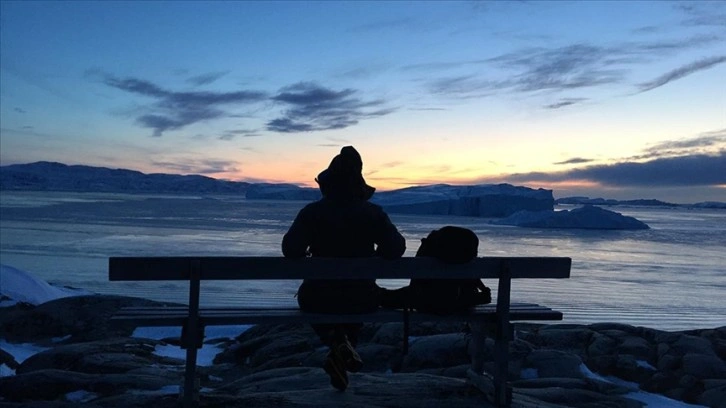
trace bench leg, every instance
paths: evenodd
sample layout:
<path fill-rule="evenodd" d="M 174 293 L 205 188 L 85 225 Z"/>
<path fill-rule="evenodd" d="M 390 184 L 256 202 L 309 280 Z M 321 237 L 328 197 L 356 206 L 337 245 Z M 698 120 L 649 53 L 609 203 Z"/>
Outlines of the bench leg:
<path fill-rule="evenodd" d="M 469 325 L 472 336 L 469 346 L 469 352 L 471 359 L 472 366 L 471 368 L 473 372 L 479 375 L 483 373 L 484 356 L 486 336 L 486 330 L 485 323 L 479 322 L 470 322 Z"/>
<path fill-rule="evenodd" d="M 509 346 L 510 333 L 512 329 L 511 323 L 503 320 L 499 320 L 496 325 L 494 356 L 495 368 L 494 373 L 494 391 L 495 405 L 502 407 L 509 407 L 512 397 L 512 391 L 507 381 L 508 376 Z"/>
<path fill-rule="evenodd" d="M 200 278 L 201 264 L 199 260 L 193 260 L 190 265 L 189 274 L 190 278 L 189 295 L 189 316 L 182 330 L 182 337 L 181 339 L 182 347 L 186 349 L 186 359 L 185 376 L 183 388 L 183 408 L 193 408 L 198 406 L 199 398 L 199 391 L 196 380 L 196 370 L 197 350 L 202 347 L 204 335 L 204 326 L 199 319 Z"/>
<path fill-rule="evenodd" d="M 197 351 L 196 347 L 189 347 L 186 351 L 186 362 L 184 382 L 182 393 L 182 398 L 183 408 L 193 408 L 198 406 L 199 398 L 199 392 L 196 380 L 196 369 Z"/>

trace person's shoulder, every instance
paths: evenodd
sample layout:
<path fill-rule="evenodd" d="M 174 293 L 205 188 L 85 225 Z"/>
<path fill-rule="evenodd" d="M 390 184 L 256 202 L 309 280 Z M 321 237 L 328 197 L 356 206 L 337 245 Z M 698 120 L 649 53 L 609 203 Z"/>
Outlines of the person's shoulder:
<path fill-rule="evenodd" d="M 314 201 L 306 204 L 303 207 L 299 212 L 301 214 L 308 214 L 317 212 L 321 210 L 324 204 L 321 201 L 323 200 L 317 200 L 319 201 Z"/>
<path fill-rule="evenodd" d="M 380 205 L 373 203 L 369 201 L 364 201 L 364 205 L 368 206 L 367 207 L 382 211 L 383 211 L 383 209 Z"/>
<path fill-rule="evenodd" d="M 321 207 L 325 206 L 324 200 L 322 199 L 321 199 L 305 204 L 306 205 L 302 208 L 304 212 L 306 210 L 311 211 Z"/>
<path fill-rule="evenodd" d="M 362 204 L 365 206 L 368 211 L 379 214 L 386 214 L 385 211 L 381 205 L 376 204 L 369 201 L 366 201 Z"/>
<path fill-rule="evenodd" d="M 303 208 L 315 208 L 319 207 L 323 205 L 323 200 L 321 199 L 322 200 L 318 200 L 311 202 L 307 203 Z"/>

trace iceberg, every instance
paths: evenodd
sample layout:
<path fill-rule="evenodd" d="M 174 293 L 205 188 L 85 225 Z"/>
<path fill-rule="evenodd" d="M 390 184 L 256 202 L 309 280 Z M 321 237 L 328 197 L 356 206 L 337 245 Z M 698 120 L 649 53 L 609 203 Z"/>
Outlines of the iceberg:
<path fill-rule="evenodd" d="M 621 200 L 575 196 L 576 197 L 566 197 L 557 199 L 555 204 L 569 204 L 614 206 L 620 205 L 627 206 L 641 206 L 664 207 L 677 207 L 680 205 L 653 199 L 643 199 Z"/>
<path fill-rule="evenodd" d="M 281 184 L 259 183 L 250 185 L 246 192 L 246 199 L 258 199 L 281 200 L 290 200 L 313 201 L 321 198 L 321 194 L 318 188 L 306 188 L 291 184 Z"/>
<path fill-rule="evenodd" d="M 591 205 L 586 205 L 577 209 L 558 211 L 520 211 L 503 219 L 490 221 L 492 224 L 539 228 L 561 228 L 626 230 L 650 229 L 648 225 L 632 217 Z"/>
<path fill-rule="evenodd" d="M 708 202 L 701 202 L 689 205 L 686 206 L 690 207 L 695 208 L 718 209 L 726 209 L 726 202 L 725 202 L 706 201 Z"/>
<path fill-rule="evenodd" d="M 451 215 L 481 217 L 505 217 L 522 210 L 538 211 L 554 209 L 554 201 L 552 190 L 535 189 L 507 184 L 456 186 L 441 184 L 427 186 L 412 187 L 386 192 L 376 193 L 372 199 L 374 203 L 381 205 L 388 213 L 400 213 L 420 215 Z"/>
<path fill-rule="evenodd" d="M 452 215 L 482 217 L 504 217 L 521 210 L 551 210 L 555 207 L 552 190 L 534 189 L 506 184 L 457 186 L 438 184 L 434 185 L 404 188 L 397 190 L 375 193 L 371 201 L 383 207 L 387 212 L 420 215 Z M 269 184 L 262 183 L 250 185 L 246 193 L 246 199 L 295 200 L 313 201 L 322 198 L 319 189 L 301 187 L 291 184 Z"/>

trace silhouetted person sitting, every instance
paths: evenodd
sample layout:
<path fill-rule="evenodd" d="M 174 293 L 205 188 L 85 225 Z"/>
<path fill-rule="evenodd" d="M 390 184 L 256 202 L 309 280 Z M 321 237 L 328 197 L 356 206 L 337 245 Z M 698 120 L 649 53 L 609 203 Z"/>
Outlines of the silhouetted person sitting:
<path fill-rule="evenodd" d="M 285 257 L 298 258 L 307 256 L 320 257 L 343 257 L 350 258 L 380 256 L 386 258 L 398 258 L 405 252 L 405 241 L 382 208 L 368 201 L 375 189 L 367 185 L 362 175 L 362 161 L 358 152 L 351 146 L 346 146 L 316 178 L 323 196 L 321 200 L 306 205 L 298 214 L 282 242 L 282 250 Z M 364 313 L 376 310 L 379 306 L 378 289 L 374 279 L 366 280 L 339 280 L 305 279 L 299 288 L 297 296 L 299 307 L 305 311 L 323 313 Z M 345 390 L 348 384 L 347 371 L 358 372 L 362 366 L 362 361 L 354 348 L 362 324 L 317 324 L 311 325 L 323 342 L 331 348 L 323 365 L 336 389 Z"/>

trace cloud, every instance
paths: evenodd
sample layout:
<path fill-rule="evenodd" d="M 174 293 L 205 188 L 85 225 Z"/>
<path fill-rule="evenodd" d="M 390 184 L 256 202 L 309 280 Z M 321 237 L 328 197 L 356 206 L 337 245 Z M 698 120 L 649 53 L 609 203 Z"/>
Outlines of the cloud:
<path fill-rule="evenodd" d="M 623 162 L 614 164 L 589 166 L 561 172 L 552 173 L 534 172 L 530 173 L 509 175 L 498 179 L 513 182 L 540 182 L 587 181 L 595 182 L 607 186 L 656 187 L 697 186 L 711 186 L 726 185 L 726 151 L 722 151 L 717 154 L 711 155 L 701 154 L 676 157 L 661 158 L 645 162 Z"/>
<path fill-rule="evenodd" d="M 187 79 L 186 81 L 198 86 L 211 84 L 220 78 L 228 74 L 230 71 L 221 71 L 219 72 L 214 72 L 195 76 Z"/>
<path fill-rule="evenodd" d="M 505 69 L 513 69 L 521 71 L 511 81 L 511 87 L 522 92 L 558 89 L 572 89 L 619 82 L 623 79 L 624 71 L 609 68 L 612 64 L 607 59 L 615 53 L 612 49 L 588 44 L 574 44 L 567 46 L 550 49 L 539 48 L 522 50 L 492 58 L 491 62 Z"/>
<path fill-rule="evenodd" d="M 382 107 L 386 103 L 381 100 L 364 101 L 354 96 L 358 92 L 352 89 L 336 91 L 308 82 L 302 82 L 281 89 L 278 94 L 270 98 L 274 101 L 290 107 L 283 112 L 283 116 L 269 121 L 266 126 L 267 130 L 282 133 L 305 132 L 345 128 L 356 124 L 362 119 L 381 116 L 391 113 L 394 109 Z"/>
<path fill-rule="evenodd" d="M 451 68 L 485 64 L 499 69 L 507 75 L 497 80 L 484 77 L 480 73 L 445 77 L 428 81 L 428 87 L 431 93 L 462 98 L 478 98 L 502 91 L 520 93 L 533 93 L 543 91 L 564 91 L 622 82 L 627 71 L 613 66 L 622 63 L 611 58 L 615 51 L 609 48 L 586 44 L 573 44 L 564 47 L 550 48 L 539 47 L 522 49 L 485 60 L 472 60 L 461 62 L 431 63 L 408 66 L 407 69 L 445 70 Z M 487 75 L 492 76 L 491 69 L 487 69 Z"/>
<path fill-rule="evenodd" d="M 563 161 L 553 163 L 557 165 L 572 164 L 581 164 L 591 162 L 594 160 L 585 158 L 576 157 Z"/>
<path fill-rule="evenodd" d="M 464 66 L 479 65 L 488 63 L 491 60 L 483 59 L 478 60 L 472 60 L 448 62 L 432 62 L 412 64 L 406 65 L 400 68 L 403 71 L 419 71 L 426 72 L 460 68 Z"/>
<path fill-rule="evenodd" d="M 472 68 L 472 73 L 446 76 L 427 81 L 427 85 L 431 93 L 461 98 L 484 97 L 496 92 L 528 93 L 553 92 L 563 92 L 625 83 L 630 73 L 635 66 L 662 59 L 666 56 L 685 50 L 689 50 L 723 41 L 722 36 L 712 35 L 696 35 L 688 38 L 617 43 L 608 46 L 586 43 L 576 43 L 558 47 L 533 47 L 525 48 L 486 59 L 475 59 L 459 61 L 439 61 L 403 66 L 403 70 L 420 70 L 444 72 L 455 69 Z M 545 107 L 552 109 L 570 105 L 551 104 Z M 482 65 L 487 68 L 482 70 Z"/>
<path fill-rule="evenodd" d="M 322 147 L 330 147 L 339 148 L 343 146 L 350 145 L 352 145 L 350 141 L 346 139 L 337 137 L 327 137 L 326 139 L 330 142 L 328 143 L 320 143 L 315 146 Z"/>
<path fill-rule="evenodd" d="M 666 73 L 651 81 L 639 84 L 639 93 L 649 91 L 702 70 L 708 69 L 719 64 L 726 62 L 726 55 L 721 56 L 716 56 L 702 59 L 686 65 Z"/>
<path fill-rule="evenodd" d="M 492 95 L 496 89 L 500 89 L 509 86 L 502 82 L 496 82 L 482 79 L 474 75 L 466 75 L 444 78 L 442 78 L 429 82 L 428 87 L 430 91 L 435 94 L 455 97 L 463 99 L 477 98 Z"/>
<path fill-rule="evenodd" d="M 331 141 L 335 142 L 342 146 L 345 145 L 350 145 L 351 143 L 348 139 L 339 137 L 328 137 L 327 139 Z"/>
<path fill-rule="evenodd" d="M 344 71 L 334 76 L 339 78 L 362 79 L 366 79 L 374 77 L 379 75 L 390 69 L 390 64 L 370 64 L 366 66 L 352 68 Z"/>
<path fill-rule="evenodd" d="M 398 167 L 404 164 L 406 162 L 400 161 L 394 161 L 392 162 L 382 163 L 380 167 L 385 168 L 391 168 Z"/>
<path fill-rule="evenodd" d="M 726 28 L 726 8 L 722 2 L 690 2 L 686 4 L 678 4 L 674 7 L 683 12 L 686 16 L 685 20 L 681 23 L 686 26 L 713 26 L 722 28 Z"/>
<path fill-rule="evenodd" d="M 661 32 L 665 29 L 664 28 L 658 26 L 651 25 L 647 26 L 644 26 L 631 30 L 631 33 L 636 34 L 651 34 Z"/>
<path fill-rule="evenodd" d="M 353 32 L 363 32 L 385 30 L 405 28 L 413 28 L 417 26 L 415 21 L 410 18 L 397 18 L 395 19 L 383 20 L 366 24 L 362 24 L 351 28 L 350 31 Z"/>
<path fill-rule="evenodd" d="M 624 54 L 630 54 L 635 55 L 640 54 L 645 55 L 651 58 L 663 57 L 660 53 L 666 52 L 667 53 L 688 50 L 715 43 L 719 43 L 723 41 L 723 37 L 718 35 L 707 34 L 705 35 L 697 35 L 681 39 L 664 40 L 660 41 L 626 43 L 621 45 Z"/>
<path fill-rule="evenodd" d="M 27 84 L 37 88 L 57 98 L 67 102 L 78 103 L 78 99 L 68 92 L 62 87 L 58 85 L 58 81 L 52 76 L 40 70 L 47 68 L 36 64 L 25 65 L 25 64 L 16 65 L 9 53 L 3 53 L 1 63 L 2 63 L 3 83 L 8 79 L 7 74 L 20 80 Z"/>
<path fill-rule="evenodd" d="M 588 100 L 587 98 L 563 98 L 558 102 L 551 104 L 545 105 L 544 108 L 551 109 L 558 109 L 564 107 L 569 106 Z"/>
<path fill-rule="evenodd" d="M 140 115 L 136 120 L 143 127 L 153 129 L 153 136 L 159 137 L 167 130 L 176 130 L 197 122 L 224 117 L 230 114 L 221 108 L 233 105 L 248 104 L 262 101 L 268 96 L 264 93 L 256 91 L 215 92 L 207 91 L 183 92 L 167 90 L 149 81 L 135 78 L 117 78 L 110 75 L 104 75 L 103 82 L 109 86 L 127 92 L 152 98 L 157 101 L 150 108 L 151 112 Z"/>
<path fill-rule="evenodd" d="M 708 147 L 721 144 L 726 144 L 726 129 L 722 129 L 715 131 L 705 133 L 697 137 L 690 139 L 665 141 L 647 149 L 650 151 L 657 151 L 663 149 L 685 149 L 697 147 Z"/>
<path fill-rule="evenodd" d="M 338 124 L 330 125 L 324 129 L 323 128 L 319 129 L 314 128 L 313 125 L 297 122 L 291 119 L 287 118 L 277 118 L 279 119 L 274 119 L 268 122 L 266 126 L 267 130 L 284 133 L 307 132 L 317 130 L 333 129 L 345 127 Z"/>
<path fill-rule="evenodd" d="M 651 158 L 681 156 L 695 154 L 706 154 L 721 150 L 726 150 L 726 129 L 715 130 L 717 131 L 706 132 L 692 138 L 686 139 L 669 140 L 661 142 L 644 149 L 643 154 L 629 158 L 633 160 L 647 159 Z"/>
<path fill-rule="evenodd" d="M 410 111 L 445 111 L 450 110 L 446 108 L 434 107 L 411 107 L 407 109 Z"/>
<path fill-rule="evenodd" d="M 238 137 L 256 137 L 261 136 L 259 130 L 253 129 L 236 129 L 234 130 L 228 130 L 222 133 L 218 138 L 219 140 L 223 140 L 227 141 L 232 140 Z"/>

